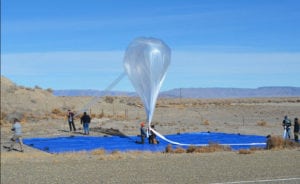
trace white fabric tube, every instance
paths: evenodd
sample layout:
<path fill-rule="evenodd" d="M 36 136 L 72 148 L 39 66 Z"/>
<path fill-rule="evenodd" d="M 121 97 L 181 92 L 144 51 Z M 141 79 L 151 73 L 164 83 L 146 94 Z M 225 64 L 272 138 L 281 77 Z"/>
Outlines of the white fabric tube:
<path fill-rule="evenodd" d="M 172 141 L 168 139 L 164 136 L 150 127 L 151 132 L 152 131 L 159 137 L 167 142 L 168 142 L 175 145 L 186 146 L 208 146 L 208 144 L 186 144 L 180 143 L 173 141 Z M 229 146 L 241 146 L 245 145 L 245 146 L 266 145 L 266 143 L 229 143 L 227 144 L 220 144 L 218 145 Z"/>

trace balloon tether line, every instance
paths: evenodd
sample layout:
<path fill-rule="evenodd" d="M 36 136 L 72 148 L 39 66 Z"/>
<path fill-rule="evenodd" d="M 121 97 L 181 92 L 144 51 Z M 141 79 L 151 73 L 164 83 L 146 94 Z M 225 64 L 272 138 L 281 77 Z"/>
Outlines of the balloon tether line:
<path fill-rule="evenodd" d="M 88 111 L 89 108 L 93 105 L 98 102 L 98 99 L 102 96 L 98 95 L 91 99 L 89 103 L 88 103 L 80 110 L 75 114 L 75 117 L 79 115 L 79 114 L 83 112 Z M 107 92 L 111 91 L 113 88 L 114 87 L 120 82 L 118 81 L 121 81 L 125 75 L 125 72 L 124 72 L 118 76 L 103 92 L 105 94 Z"/>

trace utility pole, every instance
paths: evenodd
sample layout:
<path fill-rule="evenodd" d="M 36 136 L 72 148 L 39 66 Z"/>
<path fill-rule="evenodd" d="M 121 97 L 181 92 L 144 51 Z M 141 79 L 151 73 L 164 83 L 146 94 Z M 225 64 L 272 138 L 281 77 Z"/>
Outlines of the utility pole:
<path fill-rule="evenodd" d="M 182 88 L 180 88 L 179 91 L 180 95 L 179 93 L 180 99 L 180 104 L 182 101 L 181 102 L 182 96 Z"/>

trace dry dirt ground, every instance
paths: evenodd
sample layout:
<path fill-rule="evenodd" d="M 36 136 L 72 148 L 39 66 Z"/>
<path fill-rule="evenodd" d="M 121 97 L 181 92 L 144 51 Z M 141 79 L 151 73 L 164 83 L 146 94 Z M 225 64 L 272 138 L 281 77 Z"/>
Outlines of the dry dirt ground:
<path fill-rule="evenodd" d="M 50 154 L 25 146 L 25 153 L 20 153 L 15 151 L 7 152 L 2 146 L 8 145 L 11 134 L 9 121 L 15 117 L 22 119 L 23 137 L 47 137 L 73 135 L 69 130 L 65 116 L 68 109 L 78 112 L 87 104 L 93 103 L 87 110 L 92 116 L 91 128 L 115 129 L 127 135 L 137 135 L 140 122 L 145 120 L 145 113 L 141 102 L 138 98 L 126 97 L 104 97 L 97 99 L 90 97 L 56 97 L 51 94 L 51 89 L 43 90 L 38 87 L 33 89 L 16 85 L 7 79 L 1 77 L 1 182 L 6 184 L 13 183 L 224 183 L 228 182 L 245 183 L 300 183 L 300 148 L 289 150 L 276 150 L 256 151 L 250 154 L 240 154 L 236 152 L 226 152 L 185 154 L 145 153 L 139 152 L 106 154 L 102 152 L 55 154 Z M 300 116 L 300 96 L 291 98 L 267 98 L 245 99 L 159 99 L 157 104 L 152 123 L 161 134 L 172 134 L 180 132 L 200 132 L 204 131 L 264 135 L 281 135 L 283 131 L 281 125 L 283 116 L 287 115 L 292 119 Z M 104 136 L 102 132 L 91 131 L 92 136 Z M 77 128 L 81 128 L 78 117 L 75 122 Z"/>

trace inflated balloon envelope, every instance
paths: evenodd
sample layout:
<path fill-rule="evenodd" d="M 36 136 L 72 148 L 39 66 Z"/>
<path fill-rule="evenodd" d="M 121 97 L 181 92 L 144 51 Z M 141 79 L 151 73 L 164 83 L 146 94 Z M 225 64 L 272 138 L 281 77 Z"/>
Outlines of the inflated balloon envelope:
<path fill-rule="evenodd" d="M 155 107 L 156 102 L 160 89 L 165 78 L 167 69 L 170 64 L 171 55 L 171 51 L 169 47 L 162 41 L 158 39 L 141 37 L 134 40 L 130 43 L 125 53 L 124 64 L 125 70 L 135 89 L 138 94 L 142 100 L 144 104 L 145 109 L 147 116 L 148 128 L 154 132 L 157 136 L 166 141 L 173 144 L 184 145 L 191 145 L 189 144 L 182 144 L 168 139 L 164 136 L 155 130 L 150 127 Z"/>
<path fill-rule="evenodd" d="M 146 111 L 148 125 L 150 126 L 155 108 L 156 101 L 161 87 L 166 75 L 166 72 L 170 64 L 171 56 L 171 51 L 169 47 L 162 41 L 155 38 L 151 38 L 141 37 L 137 38 L 130 43 L 125 53 L 124 60 L 124 67 L 126 72 L 136 91 L 142 100 Z"/>

